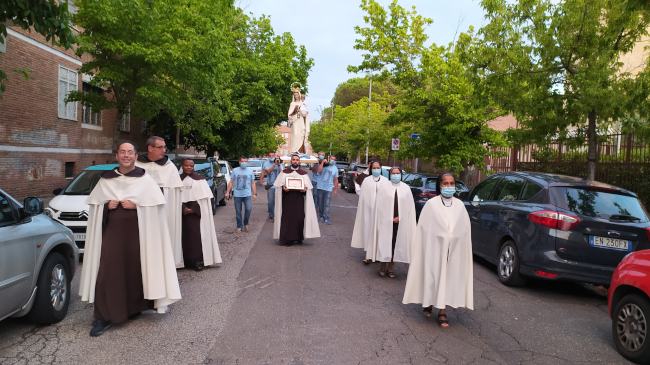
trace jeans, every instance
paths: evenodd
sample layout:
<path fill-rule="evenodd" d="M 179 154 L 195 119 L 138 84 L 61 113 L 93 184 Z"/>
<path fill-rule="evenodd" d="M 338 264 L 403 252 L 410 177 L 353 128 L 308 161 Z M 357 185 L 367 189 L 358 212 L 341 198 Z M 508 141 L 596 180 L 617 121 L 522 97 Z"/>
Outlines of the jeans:
<path fill-rule="evenodd" d="M 248 225 L 249 220 L 252 208 L 252 196 L 245 197 L 234 197 L 235 208 L 237 228 L 243 229 L 243 227 Z M 243 223 L 242 225 L 242 204 L 244 204 L 245 211 Z"/>
<path fill-rule="evenodd" d="M 318 194 L 317 186 L 317 182 L 316 181 L 312 181 L 313 190 L 312 188 L 313 196 L 313 198 L 315 207 L 317 214 L 319 213 Z"/>
<path fill-rule="evenodd" d="M 318 212 L 319 218 L 325 219 L 329 220 L 330 203 L 332 195 L 332 191 L 322 190 L 318 190 L 317 195 L 318 193 L 318 207 L 320 208 Z"/>
<path fill-rule="evenodd" d="M 268 212 L 270 219 L 274 219 L 275 199 L 275 187 L 271 187 L 267 192 L 268 206 Z"/>

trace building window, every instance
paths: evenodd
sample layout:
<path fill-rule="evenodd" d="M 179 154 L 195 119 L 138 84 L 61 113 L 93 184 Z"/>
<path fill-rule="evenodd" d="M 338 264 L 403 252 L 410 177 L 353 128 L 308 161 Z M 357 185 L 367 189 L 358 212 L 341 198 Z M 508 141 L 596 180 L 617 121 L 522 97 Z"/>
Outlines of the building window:
<path fill-rule="evenodd" d="M 85 103 L 82 107 L 82 123 L 84 123 L 97 126 L 101 126 L 101 110 L 97 112 L 93 111 L 90 105 L 85 105 Z M 94 93 L 99 95 L 103 95 L 103 89 L 96 87 L 84 82 L 82 85 L 82 91 L 86 94 L 90 93 Z"/>
<path fill-rule="evenodd" d="M 122 118 L 120 124 L 120 131 L 123 132 L 130 132 L 130 125 L 131 117 L 130 113 L 126 113 L 122 115 Z"/>
<path fill-rule="evenodd" d="M 65 165 L 65 178 L 73 178 L 74 176 L 74 168 L 75 162 L 66 162 Z"/>
<path fill-rule="evenodd" d="M 58 106 L 58 117 L 64 119 L 77 120 L 77 103 L 75 102 L 66 103 L 65 100 L 70 92 L 78 90 L 78 73 L 62 66 L 59 67 Z"/>

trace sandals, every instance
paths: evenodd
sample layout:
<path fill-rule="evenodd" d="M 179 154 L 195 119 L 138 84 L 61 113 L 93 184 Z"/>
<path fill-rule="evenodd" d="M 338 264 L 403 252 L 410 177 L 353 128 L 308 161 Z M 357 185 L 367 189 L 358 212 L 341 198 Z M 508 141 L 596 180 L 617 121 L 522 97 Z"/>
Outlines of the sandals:
<path fill-rule="evenodd" d="M 439 326 L 443 328 L 448 328 L 449 326 L 449 322 L 447 318 L 446 314 L 438 314 L 437 318 Z M 441 318 L 444 317 L 444 319 Z"/>
<path fill-rule="evenodd" d="M 363 262 L 362 263 L 365 265 L 369 265 L 371 262 L 371 260 L 369 259 L 365 259 L 361 261 Z"/>
<path fill-rule="evenodd" d="M 426 318 L 431 317 L 432 313 L 432 306 L 428 306 L 430 307 L 423 308 L 423 313 Z"/>
<path fill-rule="evenodd" d="M 389 278 L 394 279 L 392 278 L 396 278 L 396 275 L 391 271 L 390 270 L 387 274 Z"/>
<path fill-rule="evenodd" d="M 386 277 L 387 272 L 383 269 L 380 269 L 379 272 L 378 272 L 381 277 Z"/>

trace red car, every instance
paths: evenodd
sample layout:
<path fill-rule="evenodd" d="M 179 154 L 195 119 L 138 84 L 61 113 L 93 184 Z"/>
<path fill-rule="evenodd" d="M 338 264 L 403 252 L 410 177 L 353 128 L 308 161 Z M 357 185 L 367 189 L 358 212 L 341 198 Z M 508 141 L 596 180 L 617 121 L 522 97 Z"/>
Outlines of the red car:
<path fill-rule="evenodd" d="M 643 250 L 630 253 L 620 263 L 614 272 L 608 294 L 608 308 L 612 324 L 612 334 L 617 349 L 624 357 L 633 362 L 646 364 L 650 363 L 650 340 L 649 336 L 650 316 L 650 250 Z"/>

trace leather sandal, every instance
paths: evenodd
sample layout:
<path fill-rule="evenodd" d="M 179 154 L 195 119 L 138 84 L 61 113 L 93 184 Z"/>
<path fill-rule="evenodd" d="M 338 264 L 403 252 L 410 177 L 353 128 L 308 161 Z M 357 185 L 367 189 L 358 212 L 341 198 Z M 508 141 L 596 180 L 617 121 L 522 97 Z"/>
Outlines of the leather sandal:
<path fill-rule="evenodd" d="M 449 322 L 447 318 L 446 314 L 438 314 L 437 319 L 440 326 L 440 327 L 444 328 L 448 328 L 449 326 Z M 441 318 L 444 317 L 444 319 Z"/>
<path fill-rule="evenodd" d="M 428 306 L 430 307 L 423 308 L 423 313 L 425 317 L 431 317 L 432 313 L 432 306 Z"/>

